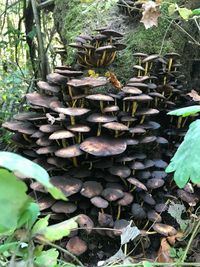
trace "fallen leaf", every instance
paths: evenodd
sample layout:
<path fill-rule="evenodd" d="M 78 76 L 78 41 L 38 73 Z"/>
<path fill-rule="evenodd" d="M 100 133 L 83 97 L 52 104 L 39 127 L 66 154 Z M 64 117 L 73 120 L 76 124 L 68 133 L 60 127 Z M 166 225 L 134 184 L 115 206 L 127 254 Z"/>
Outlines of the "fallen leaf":
<path fill-rule="evenodd" d="M 107 75 L 105 76 L 109 78 L 108 79 L 112 84 L 115 88 L 120 89 L 122 88 L 122 84 L 120 82 L 117 78 L 115 74 L 109 71 L 104 75 Z"/>
<path fill-rule="evenodd" d="M 172 262 L 174 262 L 172 258 L 170 257 L 170 253 L 171 247 L 167 241 L 167 238 L 162 238 L 161 241 L 160 247 L 158 253 L 157 262 L 167 263 Z"/>
<path fill-rule="evenodd" d="M 191 92 L 186 95 L 189 95 L 192 99 L 194 101 L 198 101 L 199 103 L 200 99 L 200 95 L 194 90 L 191 91 Z"/>
<path fill-rule="evenodd" d="M 158 19 L 161 13 L 160 14 L 159 6 L 160 5 L 153 1 L 148 1 L 142 5 L 142 7 L 144 10 L 142 14 L 143 15 L 141 21 L 144 25 L 146 29 L 150 28 L 154 26 L 158 26 Z"/>

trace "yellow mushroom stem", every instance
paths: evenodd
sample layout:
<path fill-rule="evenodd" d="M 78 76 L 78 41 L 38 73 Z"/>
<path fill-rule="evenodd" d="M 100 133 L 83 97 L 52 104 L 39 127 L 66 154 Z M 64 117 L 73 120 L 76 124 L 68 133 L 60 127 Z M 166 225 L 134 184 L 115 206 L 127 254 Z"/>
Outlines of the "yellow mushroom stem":
<path fill-rule="evenodd" d="M 172 71 L 171 70 L 172 65 L 173 61 L 173 58 L 170 58 L 169 61 L 168 68 L 168 72 Z"/>
<path fill-rule="evenodd" d="M 104 210 L 105 209 L 101 208 L 101 213 L 104 214 Z"/>
<path fill-rule="evenodd" d="M 139 68 L 138 72 L 138 75 L 136 76 L 140 77 L 141 73 L 141 70 Z"/>
<path fill-rule="evenodd" d="M 77 102 L 77 99 L 75 99 L 74 102 L 72 100 L 72 107 L 75 107 Z"/>
<path fill-rule="evenodd" d="M 101 123 L 99 121 L 98 125 L 97 136 L 100 136 L 101 132 Z"/>
<path fill-rule="evenodd" d="M 148 71 L 149 63 L 147 61 L 145 64 L 145 71 L 144 75 L 147 75 Z"/>
<path fill-rule="evenodd" d="M 78 167 L 78 165 L 77 158 L 75 157 L 73 157 L 72 160 L 74 167 Z"/>
<path fill-rule="evenodd" d="M 188 117 L 186 117 L 182 124 L 182 127 L 184 127 L 188 119 Z"/>
<path fill-rule="evenodd" d="M 80 143 L 81 143 L 82 138 L 82 134 L 80 133 L 78 133 L 78 138 L 77 142 Z"/>
<path fill-rule="evenodd" d="M 115 51 L 111 53 L 111 58 L 106 64 L 106 65 L 110 65 L 114 60 L 116 56 L 116 51 Z"/>
<path fill-rule="evenodd" d="M 94 66 L 88 61 L 87 56 L 88 55 L 85 55 L 84 60 L 86 65 L 90 66 Z"/>
<path fill-rule="evenodd" d="M 126 180 L 122 177 L 119 178 L 122 180 L 126 187 L 127 187 L 128 184 L 127 184 Z"/>
<path fill-rule="evenodd" d="M 110 45 L 112 45 L 112 36 L 110 36 Z"/>
<path fill-rule="evenodd" d="M 132 115 L 133 117 L 137 109 L 138 105 L 136 101 L 135 100 L 132 104 Z"/>
<path fill-rule="evenodd" d="M 101 60 L 100 59 L 100 64 L 103 65 L 104 63 L 104 61 L 106 57 L 106 49 L 103 53 Z"/>
<path fill-rule="evenodd" d="M 71 86 L 68 86 L 68 88 L 69 94 L 71 98 L 73 97 L 72 90 Z"/>
<path fill-rule="evenodd" d="M 97 39 L 96 41 L 95 48 L 98 48 L 99 47 L 99 43 Z"/>
<path fill-rule="evenodd" d="M 62 145 L 64 148 L 68 146 L 68 144 L 65 139 L 63 139 L 61 140 L 62 144 Z"/>
<path fill-rule="evenodd" d="M 28 142 L 31 143 L 31 142 L 27 136 L 26 134 L 23 134 L 24 139 Z"/>
<path fill-rule="evenodd" d="M 145 119 L 145 115 L 143 115 L 141 119 L 140 124 L 142 124 L 143 123 Z"/>
<path fill-rule="evenodd" d="M 74 116 L 70 116 L 71 124 L 71 125 L 75 125 L 75 120 Z"/>
<path fill-rule="evenodd" d="M 129 192 L 133 192 L 136 188 L 136 187 L 137 186 L 133 185 Z"/>
<path fill-rule="evenodd" d="M 155 97 L 155 107 L 157 107 L 158 103 L 158 99 L 159 98 Z"/>
<path fill-rule="evenodd" d="M 116 139 L 119 135 L 119 131 L 117 130 L 115 130 L 115 137 Z"/>
<path fill-rule="evenodd" d="M 100 104 L 100 109 L 103 114 L 104 104 L 103 106 L 103 101 L 101 99 Z"/>
<path fill-rule="evenodd" d="M 181 128 L 182 118 L 183 117 L 179 117 L 178 119 L 177 128 L 180 129 Z"/>
<path fill-rule="evenodd" d="M 90 166 L 89 165 L 89 170 L 92 170 L 93 166 L 93 163 L 91 162 L 89 162 Z"/>
<path fill-rule="evenodd" d="M 121 215 L 121 205 L 118 205 L 118 210 L 116 220 L 119 220 Z"/>
<path fill-rule="evenodd" d="M 163 85 L 166 85 L 167 80 L 167 76 L 164 76 Z"/>

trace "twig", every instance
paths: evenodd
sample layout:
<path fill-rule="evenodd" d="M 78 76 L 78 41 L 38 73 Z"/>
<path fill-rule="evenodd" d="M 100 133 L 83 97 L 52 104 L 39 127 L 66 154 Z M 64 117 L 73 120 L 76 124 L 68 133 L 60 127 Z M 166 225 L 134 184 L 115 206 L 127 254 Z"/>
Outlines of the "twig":
<path fill-rule="evenodd" d="M 166 39 L 166 37 L 173 22 L 173 19 L 169 24 L 165 32 L 162 42 L 160 50 L 159 55 L 161 55 L 163 49 L 164 43 Z"/>
<path fill-rule="evenodd" d="M 48 0 L 44 2 L 39 4 L 38 7 L 40 9 L 46 8 L 47 7 L 53 4 L 54 4 L 54 0 Z"/>

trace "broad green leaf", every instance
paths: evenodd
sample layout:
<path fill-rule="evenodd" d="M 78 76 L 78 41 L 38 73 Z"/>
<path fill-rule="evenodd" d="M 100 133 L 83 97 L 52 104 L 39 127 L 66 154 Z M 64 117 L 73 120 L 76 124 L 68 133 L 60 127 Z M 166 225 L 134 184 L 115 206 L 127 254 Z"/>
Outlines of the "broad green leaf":
<path fill-rule="evenodd" d="M 192 11 L 192 15 L 195 16 L 199 16 L 200 14 L 200 8 L 198 8 L 193 10 Z"/>
<path fill-rule="evenodd" d="M 32 235 L 38 234 L 41 230 L 45 229 L 48 225 L 48 222 L 50 215 L 47 215 L 47 216 L 43 218 L 38 220 L 35 224 L 32 229 Z"/>
<path fill-rule="evenodd" d="M 57 258 L 58 260 L 59 253 L 56 249 L 52 248 L 53 249 L 50 249 L 46 251 L 42 251 L 41 255 L 39 256 L 35 259 L 35 263 L 37 267 L 55 267 L 57 263 Z"/>
<path fill-rule="evenodd" d="M 67 236 L 70 234 L 71 230 L 78 228 L 78 225 L 76 221 L 77 217 L 75 217 L 68 220 L 64 221 L 60 223 L 45 227 L 46 228 L 41 229 L 37 232 L 39 233 L 34 233 L 37 234 L 42 235 L 44 238 L 50 241 L 54 241 L 62 239 L 62 238 Z"/>
<path fill-rule="evenodd" d="M 6 232 L 13 231 L 16 229 L 18 221 L 21 215 L 22 215 L 26 208 L 29 204 L 31 200 L 29 196 L 26 194 L 27 188 L 27 187 L 24 182 L 21 181 L 16 178 L 13 174 L 8 171 L 4 169 L 0 169 L 0 209 L 1 213 L 0 220 L 0 235 L 2 234 L 6 234 Z"/>
<path fill-rule="evenodd" d="M 184 7 L 183 8 L 179 8 L 178 11 L 180 15 L 184 20 L 188 20 L 189 18 L 192 14 L 192 10 L 188 9 Z"/>
<path fill-rule="evenodd" d="M 167 115 L 172 115 L 185 117 L 196 114 L 196 113 L 200 112 L 200 105 L 193 105 L 195 106 L 191 106 L 187 107 L 174 110 L 167 113 Z"/>
<path fill-rule="evenodd" d="M 198 119 L 190 124 L 189 130 L 186 134 L 182 143 L 179 147 L 165 171 L 168 173 L 173 172 L 174 172 L 174 179 L 179 188 L 183 188 L 189 180 L 190 179 L 194 184 L 200 183 L 200 120 Z"/>
<path fill-rule="evenodd" d="M 31 204 L 30 202 L 28 206 L 22 215 L 21 216 L 18 222 L 18 228 L 22 227 L 21 226 L 26 224 L 27 229 L 30 229 L 37 219 L 40 213 L 38 204 L 33 202 Z"/>
<path fill-rule="evenodd" d="M 171 16 L 176 12 L 178 8 L 177 4 L 173 3 L 175 4 L 170 4 L 168 8 L 168 12 L 169 16 Z"/>
<path fill-rule="evenodd" d="M 15 249 L 19 246 L 19 242 L 9 242 L 11 243 L 6 243 L 2 245 L 0 245 L 0 254 L 5 253 L 3 252 L 7 251 L 11 249 Z"/>
<path fill-rule="evenodd" d="M 143 266 L 144 267 L 152 267 L 154 266 L 150 263 L 152 262 L 144 261 L 142 262 Z"/>
<path fill-rule="evenodd" d="M 58 199 L 67 200 L 67 199 L 61 191 L 51 184 L 49 180 L 49 176 L 46 170 L 37 164 L 21 156 L 14 153 L 8 152 L 0 152 L 0 166 L 5 168 L 11 171 L 16 174 L 16 175 L 21 177 L 32 178 L 36 180 L 40 183 L 45 187 L 46 187 L 49 193 L 56 199 Z"/>

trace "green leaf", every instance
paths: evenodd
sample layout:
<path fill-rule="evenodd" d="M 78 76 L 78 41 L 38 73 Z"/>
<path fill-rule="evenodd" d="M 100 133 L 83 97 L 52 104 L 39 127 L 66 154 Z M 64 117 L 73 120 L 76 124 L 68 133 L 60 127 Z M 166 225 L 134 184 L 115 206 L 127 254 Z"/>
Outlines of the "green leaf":
<path fill-rule="evenodd" d="M 144 267 L 152 267 L 154 266 L 150 263 L 152 262 L 144 261 L 142 262 L 143 266 Z"/>
<path fill-rule="evenodd" d="M 177 252 L 175 248 L 171 247 L 169 253 L 170 251 L 170 257 L 172 258 L 176 258 L 177 254 Z"/>
<path fill-rule="evenodd" d="M 54 241 L 62 239 L 62 238 L 67 236 L 70 234 L 71 230 L 78 228 L 78 225 L 76 221 L 77 217 L 75 217 L 68 220 L 64 221 L 60 223 L 45 227 L 46 228 L 41 229 L 37 232 L 34 234 L 38 234 L 41 235 L 46 239 L 50 241 Z"/>
<path fill-rule="evenodd" d="M 183 8 L 179 8 L 178 11 L 180 15 L 184 20 L 188 20 L 189 18 L 192 14 L 192 10 L 188 9 L 184 7 Z"/>
<path fill-rule="evenodd" d="M 173 3 L 175 4 L 170 4 L 168 8 L 168 12 L 169 16 L 171 16 L 176 12 L 178 8 L 177 4 Z"/>
<path fill-rule="evenodd" d="M 173 172 L 174 172 L 174 179 L 179 188 L 183 188 L 189 180 L 190 179 L 194 184 L 200 183 L 200 120 L 198 119 L 190 124 L 189 130 L 186 134 L 182 143 L 179 147 L 165 171 L 168 173 Z"/>
<path fill-rule="evenodd" d="M 27 187 L 24 182 L 21 181 L 16 178 L 13 174 L 6 170 L 2 169 L 0 169 L 0 209 L 1 213 L 0 220 L 0 235 L 2 234 L 6 234 L 7 232 L 11 232 L 15 230 L 20 217 L 23 213 L 29 204 L 31 199 L 30 198 L 26 193 L 27 189 Z"/>
<path fill-rule="evenodd" d="M 36 266 L 41 267 L 55 267 L 55 266 L 57 263 L 57 258 L 58 260 L 59 253 L 56 249 L 52 248 L 53 249 L 50 249 L 46 251 L 42 251 L 41 255 L 36 258 L 35 261 Z"/>
<path fill-rule="evenodd" d="M 168 209 L 168 213 L 176 220 L 180 227 L 182 231 L 185 231 L 190 221 L 191 220 L 188 220 L 182 219 L 182 214 L 186 212 L 186 209 L 184 205 L 183 204 L 179 204 L 172 202 L 169 207 Z"/>
<path fill-rule="evenodd" d="M 35 235 L 39 233 L 40 231 L 44 229 L 48 226 L 48 222 L 50 215 L 45 216 L 47 217 L 38 220 L 35 224 L 32 229 L 32 235 Z"/>
<path fill-rule="evenodd" d="M 0 245 L 0 254 L 4 253 L 4 252 L 9 250 L 12 249 L 16 249 L 18 247 L 19 243 L 20 242 L 9 242 L 11 243 L 6 243 L 2 245 Z"/>
<path fill-rule="evenodd" d="M 185 117 L 196 114 L 196 113 L 200 112 L 200 105 L 196 105 L 192 106 L 183 108 L 177 109 L 173 111 L 168 112 L 167 115 L 172 115 Z"/>
<path fill-rule="evenodd" d="M 192 16 L 199 16 L 200 14 L 200 8 L 199 8 L 192 10 Z"/>
<path fill-rule="evenodd" d="M 40 183 L 45 187 L 46 187 L 49 193 L 56 199 L 58 199 L 67 200 L 67 199 L 61 191 L 51 184 L 49 180 L 49 176 L 46 170 L 37 164 L 21 156 L 14 153 L 8 152 L 0 152 L 0 166 L 5 168 L 11 171 L 16 174 L 16 175 L 21 177 L 32 178 L 36 180 Z"/>
<path fill-rule="evenodd" d="M 32 225 L 34 224 L 38 217 L 40 213 L 38 204 L 33 202 L 31 204 L 30 202 L 28 206 L 22 215 L 21 216 L 18 222 L 18 228 L 22 227 L 21 226 L 26 224 L 27 229 L 31 229 Z"/>

